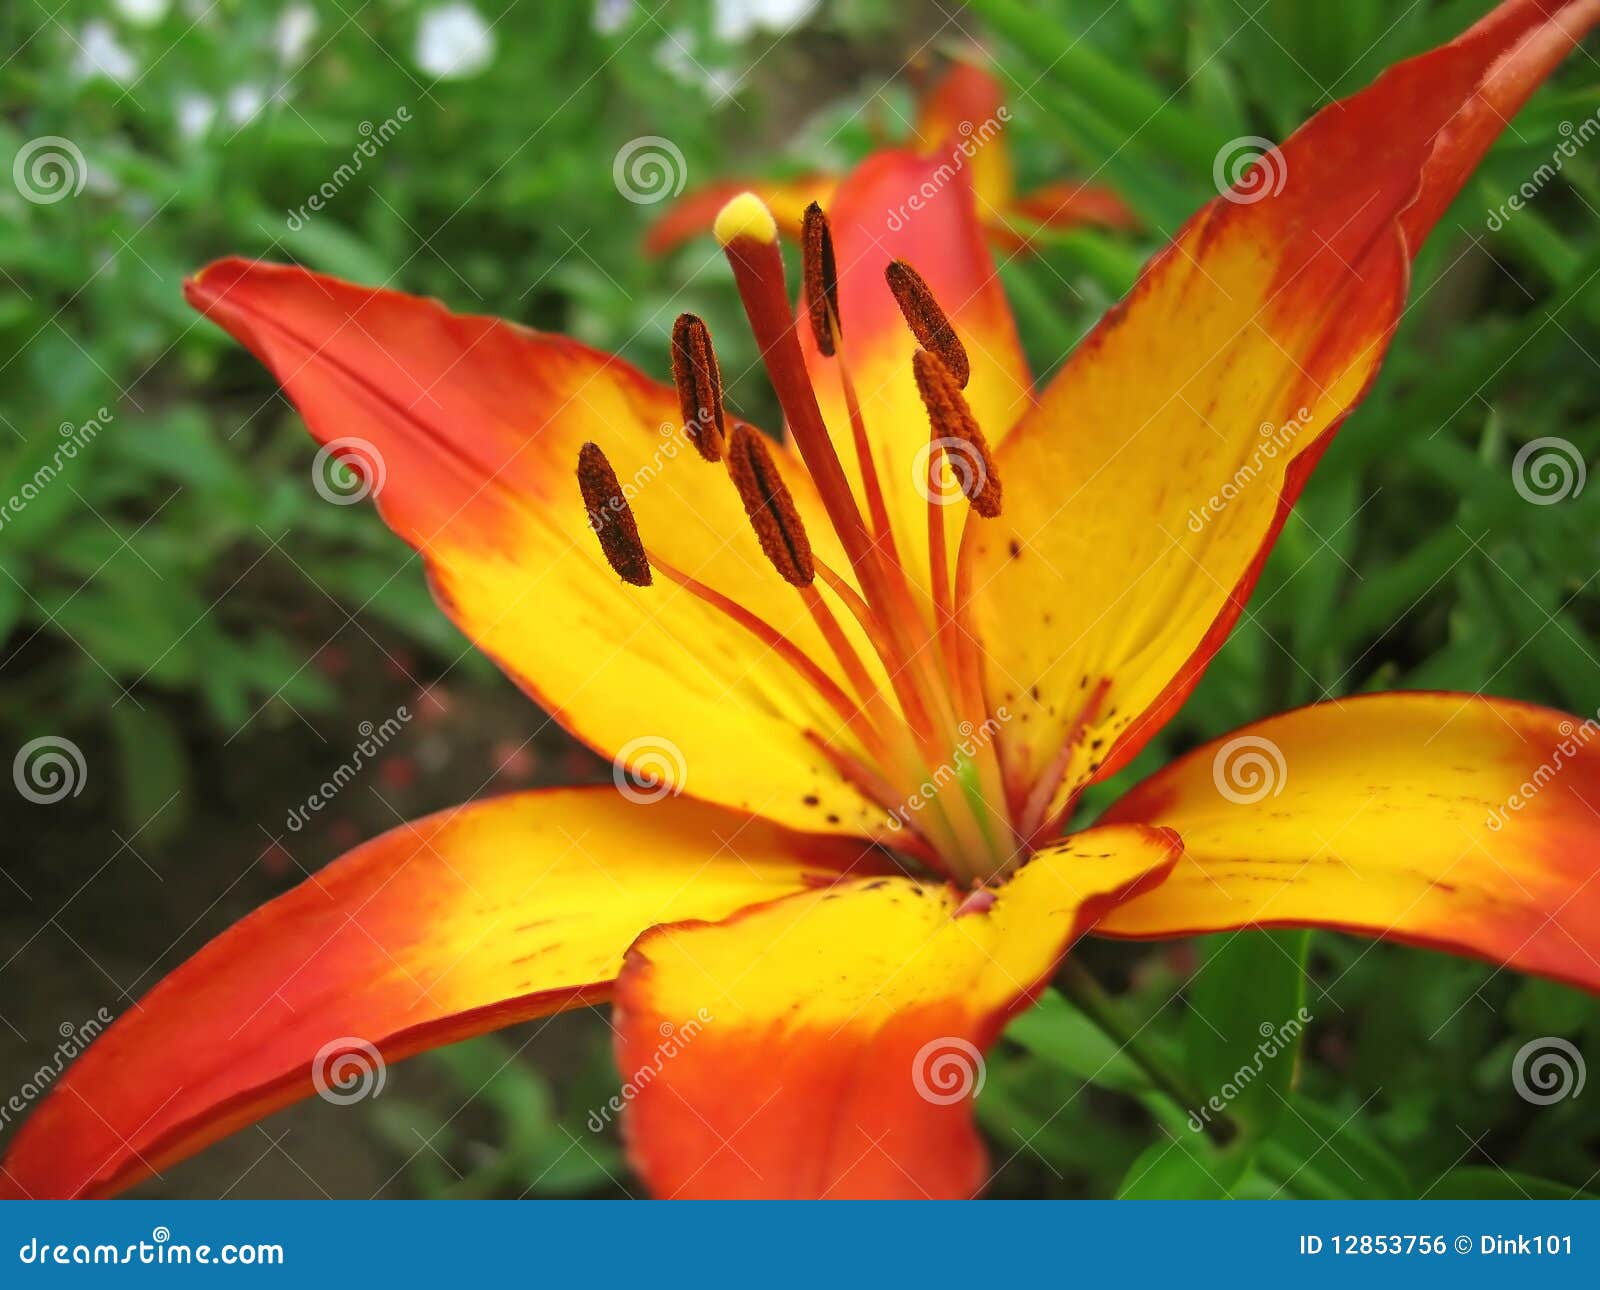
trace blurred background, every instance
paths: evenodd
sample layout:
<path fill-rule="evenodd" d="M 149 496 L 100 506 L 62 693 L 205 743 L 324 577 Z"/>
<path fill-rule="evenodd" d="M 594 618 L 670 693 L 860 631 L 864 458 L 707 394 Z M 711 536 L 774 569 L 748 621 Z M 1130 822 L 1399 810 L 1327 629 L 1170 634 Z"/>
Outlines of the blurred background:
<path fill-rule="evenodd" d="M 431 604 L 418 561 L 329 470 L 262 368 L 182 303 L 182 277 L 225 252 L 282 259 L 578 336 L 665 378 L 670 321 L 685 308 L 709 318 L 729 373 L 751 366 L 729 273 L 703 238 L 651 258 L 642 239 L 677 191 L 732 176 L 837 169 L 911 128 L 917 85 L 977 40 L 1008 87 L 1007 139 L 1023 188 L 1074 175 L 1114 188 L 1139 216 L 1140 232 L 1050 232 L 1002 268 L 1037 372 L 1049 373 L 1183 217 L 1217 192 L 1216 165 L 1232 140 L 1282 138 L 1315 109 L 1483 15 L 1489 0 L 1388 4 L 1378 0 L 978 0 L 562 0 L 10 0 L 0 15 L 0 760 L 51 757 L 65 780 L 0 780 L 0 1089 L 33 1102 L 65 1038 L 123 1010 L 207 938 L 363 838 L 484 790 L 605 779 L 611 768 L 579 748 L 479 656 Z M 1128 777 L 1234 725 L 1298 703 L 1375 688 L 1462 688 L 1596 712 L 1600 485 L 1584 488 L 1600 434 L 1600 79 L 1592 49 L 1575 55 L 1499 143 L 1419 260 L 1410 311 L 1378 389 L 1341 433 L 1288 526 L 1250 608 L 1200 690 Z M 1174 1059 L 1228 1064 L 1185 1003 L 1207 990 L 1294 990 L 1305 958 L 1310 1026 L 1273 1083 L 1271 1149 L 1230 1187 L 1247 1195 L 1573 1194 L 1600 1171 L 1598 1093 L 1535 1106 L 1512 1087 L 1512 1055 L 1541 1036 L 1600 1053 L 1600 1012 L 1586 995 L 1445 957 L 1340 938 L 1253 935 L 1218 945 L 1089 946 L 1084 959 Z M 396 1067 L 382 1095 L 347 1108 L 313 1100 L 215 1147 L 137 1193 L 179 1196 L 605 1196 L 637 1194 L 610 1124 L 588 1123 L 616 1088 L 603 1013 L 585 1010 L 464 1044 Z M 1084 1019 L 1054 996 L 993 1052 L 979 1109 L 1008 1196 L 1200 1195 L 1217 1173 L 1148 1153 L 1175 1132 Z M 289 816 L 364 736 L 401 709 L 410 715 L 330 807 L 294 828 Z M 670 142 L 666 180 L 620 183 L 613 162 L 646 136 Z M 765 384 L 752 379 L 730 401 L 774 425 Z"/>

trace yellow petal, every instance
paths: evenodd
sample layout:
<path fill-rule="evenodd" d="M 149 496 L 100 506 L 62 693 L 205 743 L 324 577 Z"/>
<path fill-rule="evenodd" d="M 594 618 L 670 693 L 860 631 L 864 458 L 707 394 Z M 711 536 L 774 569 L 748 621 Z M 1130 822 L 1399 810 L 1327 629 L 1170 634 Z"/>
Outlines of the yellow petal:
<path fill-rule="evenodd" d="M 983 1054 L 1009 1018 L 1030 1002 L 1075 939 L 1110 904 L 1167 872 L 1176 853 L 1176 838 L 1157 829 L 1115 827 L 1084 832 L 1033 858 L 1004 887 L 977 897 L 899 877 L 852 881 L 777 901 L 716 924 L 693 923 L 653 930 L 630 953 L 615 994 L 618 1060 L 630 1097 L 623 1123 L 631 1161 L 656 1195 L 687 1197 L 958 1197 L 975 1193 L 988 1178 L 984 1150 L 971 1121 L 971 1098 L 982 1075 Z"/>
<path fill-rule="evenodd" d="M 1171 826 L 1183 836 L 1183 857 L 1165 884 L 1112 911 L 1095 930 L 1112 936 L 1169 936 L 1253 926 L 1322 926 L 1458 952 L 1600 991 L 1600 725 L 1534 706 L 1472 695 L 1396 692 L 1325 703 L 1249 725 L 1195 751 L 1136 787 L 1106 818 Z"/>
<path fill-rule="evenodd" d="M 842 674 L 803 604 L 762 555 L 735 489 L 721 468 L 701 461 L 683 436 L 677 395 L 617 359 L 568 340 L 493 319 L 451 314 L 434 301 L 358 286 L 298 269 L 230 259 L 211 266 L 189 283 L 190 301 L 248 345 L 278 378 L 318 439 L 368 461 L 373 495 L 390 527 L 424 555 L 437 598 L 467 635 L 579 738 L 638 771 L 644 792 L 679 791 L 811 831 L 867 832 L 882 818 L 817 752 L 808 731 L 848 751 L 856 747 L 840 716 L 763 642 L 675 585 L 624 586 L 603 560 L 578 492 L 575 470 L 581 444 L 597 442 L 614 465 L 649 550 L 750 609 L 805 650 L 838 683 Z M 819 555 L 843 564 L 809 481 L 792 459 L 779 460 Z"/>
<path fill-rule="evenodd" d="M 1283 145 L 1233 169 L 1242 182 L 1204 208 L 1149 266 L 1129 297 L 1087 338 L 997 454 L 1007 502 L 1002 521 L 970 528 L 978 623 L 992 660 L 992 701 L 1029 720 L 1006 745 L 1015 776 L 1032 780 L 1054 764 L 1065 739 L 1086 722 L 1055 803 L 1064 807 L 1074 789 L 1125 764 L 1185 698 L 1237 618 L 1286 515 L 1330 436 L 1369 387 L 1401 311 L 1413 253 L 1507 120 L 1600 15 L 1598 0 L 1511 0 L 1455 42 L 1393 68 L 1369 89 L 1318 114 Z"/>

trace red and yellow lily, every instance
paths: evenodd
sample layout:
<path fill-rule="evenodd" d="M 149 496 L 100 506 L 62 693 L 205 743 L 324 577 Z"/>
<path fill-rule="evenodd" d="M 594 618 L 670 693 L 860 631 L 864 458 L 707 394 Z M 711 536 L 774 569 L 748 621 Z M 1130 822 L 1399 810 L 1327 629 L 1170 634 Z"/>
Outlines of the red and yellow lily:
<path fill-rule="evenodd" d="M 939 163 L 909 151 L 873 156 L 805 224 L 805 302 L 791 311 L 771 213 L 751 196 L 730 203 L 716 225 L 788 425 L 790 446 L 772 446 L 724 407 L 709 335 L 687 316 L 674 333 L 675 390 L 576 342 L 291 268 L 227 259 L 193 278 L 188 297 L 269 365 L 320 441 L 363 439 L 382 457 L 381 514 L 424 557 L 443 608 L 572 733 L 629 768 L 674 763 L 657 801 L 590 787 L 476 801 L 375 838 L 237 924 L 176 970 L 94 1043 L 19 1133 L 2 1166 L 0 1193 L 39 1196 L 110 1195 L 311 1091 L 317 1055 L 353 1037 L 392 1059 L 531 1017 L 610 999 L 622 1074 L 645 1070 L 623 1120 L 633 1167 L 662 1196 L 966 1196 L 987 1179 L 969 1097 L 942 1094 L 929 1053 L 983 1050 L 1051 977 L 1078 936 L 1160 937 L 1244 927 L 1318 926 L 1448 950 L 1593 989 L 1600 984 L 1600 752 L 1558 712 L 1473 694 L 1395 693 L 1320 704 L 1245 727 L 1154 774 L 1092 826 L 1061 835 L 1083 788 L 1126 764 L 1183 701 L 1240 613 L 1287 514 L 1333 432 L 1370 385 L 1401 312 L 1414 252 L 1506 121 L 1600 16 L 1600 0 L 1508 0 L 1470 31 L 1316 115 L 1283 146 L 1281 192 L 1204 206 L 1044 390 L 1034 393 L 965 179 L 948 183 L 897 231 L 883 220 Z M 1242 749 L 1269 778 L 1265 791 L 1230 761 Z M 703 1020 L 665 1062 L 661 1034 Z M 1262 424 L 1282 428 L 1280 452 L 1258 459 Z M 1204 500 L 1244 478 L 1226 507 Z"/>
<path fill-rule="evenodd" d="M 1124 230 L 1136 228 L 1140 221 L 1113 189 L 1088 182 L 1058 181 L 1019 194 L 1005 128 L 1010 118 L 998 80 L 973 56 L 954 61 L 921 102 L 912 131 L 914 149 L 953 168 L 968 170 L 982 228 L 992 247 L 1008 251 L 1023 249 L 1037 232 L 1089 226 Z M 730 199 L 751 190 L 771 209 L 781 231 L 792 238 L 799 235 L 805 209 L 813 202 L 830 207 L 843 176 L 814 172 L 786 179 L 761 178 L 713 183 L 685 193 L 651 224 L 644 242 L 648 254 L 665 254 L 692 238 L 710 232 L 717 215 Z"/>

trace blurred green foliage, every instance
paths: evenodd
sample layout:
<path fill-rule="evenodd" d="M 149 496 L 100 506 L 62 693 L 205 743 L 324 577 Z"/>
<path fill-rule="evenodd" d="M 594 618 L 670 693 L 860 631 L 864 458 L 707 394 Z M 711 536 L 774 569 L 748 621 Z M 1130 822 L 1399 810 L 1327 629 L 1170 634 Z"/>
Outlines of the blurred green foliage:
<path fill-rule="evenodd" d="M 713 321 L 729 372 L 748 367 L 729 277 L 703 243 L 652 264 L 638 253 L 653 208 L 620 195 L 611 160 L 630 138 L 664 134 L 683 155 L 689 180 L 845 163 L 908 117 L 911 99 L 894 74 L 909 57 L 986 33 L 1013 93 L 1010 138 L 1025 185 L 1073 172 L 1116 185 L 1149 222 L 1146 236 L 1060 235 L 1003 268 L 1037 370 L 1048 373 L 1185 215 L 1212 195 L 1217 149 L 1246 133 L 1280 138 L 1317 108 L 1481 16 L 1488 1 L 1311 4 L 1293 0 L 975 0 L 964 8 L 875 0 L 826 2 L 793 32 L 729 28 L 729 6 L 479 2 L 493 48 L 483 65 L 440 77 L 418 48 L 432 5 L 387 0 L 347 9 L 267 0 L 53 6 L 21 0 L 0 20 L 13 55 L 0 67 L 0 157 L 59 135 L 85 159 L 82 191 L 42 202 L 0 182 L 0 503 L 53 472 L 0 530 L 0 720 L 16 743 L 42 729 L 94 724 L 121 751 L 129 826 L 138 828 L 184 782 L 187 722 L 223 734 L 337 704 L 296 606 L 339 617 L 360 610 L 452 662 L 463 643 L 428 601 L 418 566 L 365 507 L 328 505 L 311 486 L 313 448 L 254 361 L 183 306 L 181 278 L 225 252 L 282 258 L 577 335 L 662 373 L 671 317 L 689 307 Z M 1374 688 L 1461 688 L 1546 702 L 1588 716 L 1600 705 L 1595 570 L 1600 567 L 1600 486 L 1545 506 L 1519 496 L 1510 463 L 1522 444 L 1559 435 L 1589 464 L 1599 456 L 1600 150 L 1581 152 L 1510 219 L 1491 216 L 1600 105 L 1592 57 L 1576 56 L 1508 131 L 1418 260 L 1411 304 L 1378 388 L 1345 427 L 1295 513 L 1240 626 L 1175 724 L 1091 808 L 1195 741 L 1293 704 Z M 1600 1015 L 1586 996 L 1449 958 L 1321 935 L 1298 945 L 1246 935 L 1207 944 L 1198 979 L 1182 950 L 1093 947 L 1084 954 L 1155 1061 L 1201 1092 L 1254 1055 L 1258 1023 L 1280 1023 L 1302 990 L 1313 1023 L 1231 1117 L 1234 1136 L 1205 1134 L 1067 998 L 1051 994 L 993 1053 L 980 1109 L 1009 1195 L 1512 1195 L 1592 1186 L 1600 1149 L 1581 1100 L 1533 1108 L 1510 1091 L 1510 1055 L 1532 1037 L 1558 1035 L 1600 1053 Z M 469 1195 L 608 1191 L 621 1173 L 614 1138 L 582 1124 L 607 1091 L 602 1028 L 594 1027 L 557 1088 L 490 1038 L 430 1058 L 464 1098 L 482 1098 L 493 1127 L 487 1153 L 434 1107 L 386 1101 L 374 1125 L 422 1192 Z M 318 212 L 305 204 L 385 121 L 402 124 Z M 1195 1026 L 1231 998 L 1238 1026 Z M 58 451 L 93 421 L 99 428 L 69 462 Z M 767 398 L 755 381 L 732 397 L 754 413 Z"/>

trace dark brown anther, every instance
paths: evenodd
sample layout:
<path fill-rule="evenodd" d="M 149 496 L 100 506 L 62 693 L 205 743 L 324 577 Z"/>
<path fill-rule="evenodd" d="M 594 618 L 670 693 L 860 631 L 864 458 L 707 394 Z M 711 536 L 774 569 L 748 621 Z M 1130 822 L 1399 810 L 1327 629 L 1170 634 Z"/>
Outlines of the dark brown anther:
<path fill-rule="evenodd" d="M 790 493 L 776 467 L 766 443 L 760 433 L 739 422 L 734 428 L 728 446 L 728 468 L 764 553 L 787 582 L 797 586 L 809 586 L 814 578 L 814 564 L 809 540 Z"/>
<path fill-rule="evenodd" d="M 953 375 L 938 356 L 920 348 L 913 356 L 913 367 L 918 389 L 927 410 L 935 449 L 942 452 L 964 495 L 976 511 L 987 519 L 1000 515 L 1002 495 L 1001 485 L 988 444 Z M 937 468 L 937 463 L 930 460 L 930 470 Z"/>
<path fill-rule="evenodd" d="M 671 349 L 673 378 L 679 397 L 685 433 L 705 460 L 714 462 L 720 460 L 724 446 L 725 424 L 720 372 L 708 330 L 702 320 L 685 312 L 677 318 L 673 328 Z"/>
<path fill-rule="evenodd" d="M 632 511 L 612 466 L 599 446 L 589 441 L 580 448 L 577 477 L 591 527 L 596 534 L 603 553 L 613 569 L 626 583 L 646 588 L 652 584 L 652 573 Z"/>
<path fill-rule="evenodd" d="M 820 354 L 831 357 L 835 352 L 835 332 L 841 330 L 838 300 L 837 269 L 833 242 L 827 217 L 818 203 L 812 202 L 805 210 L 802 234 L 803 283 L 811 327 Z"/>
<path fill-rule="evenodd" d="M 967 354 L 947 316 L 937 302 L 925 280 L 905 261 L 895 260 L 886 268 L 886 280 L 908 326 L 920 344 L 939 358 L 954 379 L 958 388 L 966 388 L 970 375 L 970 366 Z"/>

